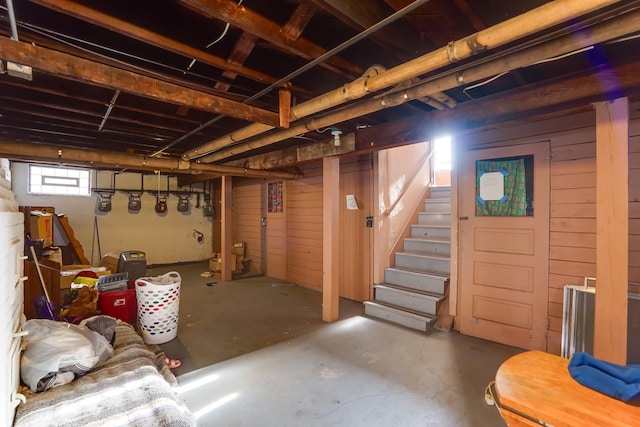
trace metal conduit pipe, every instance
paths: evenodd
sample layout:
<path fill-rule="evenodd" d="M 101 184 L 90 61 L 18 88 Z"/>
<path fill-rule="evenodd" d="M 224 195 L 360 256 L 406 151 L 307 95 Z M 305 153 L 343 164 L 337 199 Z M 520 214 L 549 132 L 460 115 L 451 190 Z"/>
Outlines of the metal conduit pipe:
<path fill-rule="evenodd" d="M 18 36 L 17 27 L 14 9 L 12 0 L 7 0 L 6 3 L 10 22 L 11 34 L 11 39 L 14 40 L 19 41 Z"/>
<path fill-rule="evenodd" d="M 159 170 L 180 173 L 200 173 L 204 172 L 215 173 L 232 176 L 238 176 L 260 178 L 271 178 L 292 179 L 300 176 L 294 173 L 272 171 L 220 165 L 198 164 L 178 159 L 170 159 L 150 157 L 131 154 L 69 148 L 60 148 L 25 142 L 18 143 L 6 141 L 0 141 L 0 157 L 14 158 L 47 161 L 53 161 L 57 163 L 82 164 L 82 165 L 140 169 L 147 170 Z"/>
<path fill-rule="evenodd" d="M 449 73 L 384 96 L 376 97 L 294 126 L 289 129 L 271 134 L 227 149 L 204 157 L 199 161 L 210 162 L 221 160 L 286 139 L 304 132 L 332 125 L 414 100 L 422 97 L 487 78 L 543 60 L 624 36 L 640 29 L 640 11 L 633 11 L 591 27 L 579 37 L 568 35 L 512 54 L 500 60 L 485 63 L 462 70 Z"/>
<path fill-rule="evenodd" d="M 255 123 L 216 139 L 195 149 L 188 153 L 182 158 L 191 159 L 190 155 L 196 155 L 201 152 L 204 154 L 215 150 L 223 148 L 237 142 L 243 141 L 266 132 L 275 128 L 265 124 Z M 372 66 L 361 77 L 354 81 L 364 84 L 365 80 L 374 75 L 385 70 L 379 66 Z M 300 104 L 299 106 L 292 108 L 291 115 L 297 119 L 308 116 L 313 113 L 304 110 L 304 104 Z M 344 95 L 349 96 L 348 93 Z M 329 108 L 328 105 L 325 109 Z"/>
<path fill-rule="evenodd" d="M 349 100 L 360 98 L 373 92 L 393 86 L 479 53 L 505 44 L 593 11 L 616 3 L 621 0 L 556 0 L 542 6 L 454 42 L 450 42 L 447 46 L 443 47 L 381 73 L 367 78 L 359 78 L 353 82 L 297 106 L 292 110 L 296 117 L 305 117 L 340 105 Z M 190 159 L 202 156 L 224 145 L 222 141 L 231 139 L 232 143 L 242 141 L 237 138 L 232 139 L 227 137 L 219 138 L 184 154 L 183 158 Z"/>
<path fill-rule="evenodd" d="M 373 33 L 403 17 L 431 0 L 414 0 L 413 2 L 366 29 L 355 36 L 326 52 L 300 68 L 285 76 L 269 86 L 243 101 L 243 103 L 248 103 L 259 98 L 268 93 L 273 89 L 282 85 L 290 81 L 320 63 L 344 50 Z M 194 130 L 188 133 L 157 151 L 152 155 L 156 155 L 198 131 L 207 127 L 215 123 L 226 116 L 218 115 Z M 255 132 L 251 136 L 257 135 L 273 128 L 263 130 L 255 129 L 251 131 Z M 206 150 L 200 147 L 193 151 L 200 150 L 203 155 L 216 148 Z M 220 144 L 227 145 L 221 139 Z M 182 156 L 188 158 L 187 153 Z M 247 130 L 246 134 L 249 134 Z"/>

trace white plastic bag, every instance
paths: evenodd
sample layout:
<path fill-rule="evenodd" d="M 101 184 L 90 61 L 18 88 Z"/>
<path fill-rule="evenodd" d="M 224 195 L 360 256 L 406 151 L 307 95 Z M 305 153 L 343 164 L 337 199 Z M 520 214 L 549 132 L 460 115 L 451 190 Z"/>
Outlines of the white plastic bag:
<path fill-rule="evenodd" d="M 23 329 L 29 332 L 23 339 L 28 343 L 21 360 L 21 379 L 34 391 L 42 391 L 65 384 L 85 374 L 112 355 L 113 349 L 109 342 L 100 334 L 86 327 L 67 323 L 44 319 L 32 319 L 26 322 Z"/>

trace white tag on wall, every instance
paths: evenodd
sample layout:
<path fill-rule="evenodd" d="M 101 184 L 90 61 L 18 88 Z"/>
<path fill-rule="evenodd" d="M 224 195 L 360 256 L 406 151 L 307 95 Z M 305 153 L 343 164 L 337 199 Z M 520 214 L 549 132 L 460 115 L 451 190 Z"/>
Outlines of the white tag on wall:
<path fill-rule="evenodd" d="M 348 194 L 350 195 L 346 195 L 346 201 L 347 209 L 350 210 L 357 210 L 359 209 L 355 196 L 352 194 Z"/>

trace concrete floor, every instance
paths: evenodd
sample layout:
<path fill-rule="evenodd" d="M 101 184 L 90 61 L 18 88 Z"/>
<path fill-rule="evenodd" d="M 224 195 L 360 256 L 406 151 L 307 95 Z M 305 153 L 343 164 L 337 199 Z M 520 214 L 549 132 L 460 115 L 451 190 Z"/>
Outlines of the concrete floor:
<path fill-rule="evenodd" d="M 484 389 L 502 362 L 521 350 L 452 332 L 421 333 L 365 316 L 362 304 L 346 300 L 341 301 L 339 321 L 329 324 L 321 321 L 321 293 L 261 276 L 206 285 L 216 280 L 199 277 L 208 265 L 199 263 L 176 267 L 151 269 L 149 273 L 156 275 L 175 269 L 182 275 L 179 330 L 177 338 L 161 346 L 169 356 L 182 359 L 184 365 L 174 371 L 180 384 L 180 396 L 197 417 L 200 426 L 284 427 L 341 426 L 355 427 L 430 426 L 505 426 L 495 408 L 484 403 Z"/>

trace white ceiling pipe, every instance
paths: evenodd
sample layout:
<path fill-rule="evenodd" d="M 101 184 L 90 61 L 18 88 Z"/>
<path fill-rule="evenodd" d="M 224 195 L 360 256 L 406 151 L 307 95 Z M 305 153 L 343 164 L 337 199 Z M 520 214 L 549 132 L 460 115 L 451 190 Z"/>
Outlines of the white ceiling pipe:
<path fill-rule="evenodd" d="M 292 116 L 299 119 L 333 108 L 350 100 L 358 99 L 368 94 L 393 86 L 482 52 L 522 38 L 553 26 L 616 3 L 621 0 L 555 0 L 530 11 L 466 37 L 386 71 L 369 76 L 364 76 L 339 88 L 292 108 Z M 182 158 L 194 159 L 235 142 L 242 141 L 274 128 L 251 125 L 245 128 L 209 142 L 185 153 Z"/>

